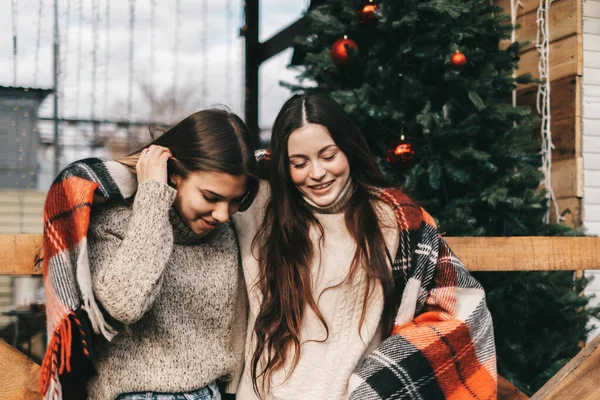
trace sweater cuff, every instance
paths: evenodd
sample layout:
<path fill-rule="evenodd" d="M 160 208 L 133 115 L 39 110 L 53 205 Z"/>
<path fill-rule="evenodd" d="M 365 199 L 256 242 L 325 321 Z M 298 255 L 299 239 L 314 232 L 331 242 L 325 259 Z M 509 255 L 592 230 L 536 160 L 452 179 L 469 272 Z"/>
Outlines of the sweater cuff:
<path fill-rule="evenodd" d="M 169 210 L 171 207 L 176 197 L 177 191 L 166 184 L 153 180 L 147 180 L 140 183 L 138 187 L 133 206 L 133 209 L 149 207 L 153 208 L 157 207 L 164 210 Z"/>
<path fill-rule="evenodd" d="M 224 392 L 227 394 L 236 394 L 238 386 L 239 386 L 240 378 L 239 376 L 234 376 L 233 379 L 228 382 L 226 382 L 223 388 L 224 388 Z"/>

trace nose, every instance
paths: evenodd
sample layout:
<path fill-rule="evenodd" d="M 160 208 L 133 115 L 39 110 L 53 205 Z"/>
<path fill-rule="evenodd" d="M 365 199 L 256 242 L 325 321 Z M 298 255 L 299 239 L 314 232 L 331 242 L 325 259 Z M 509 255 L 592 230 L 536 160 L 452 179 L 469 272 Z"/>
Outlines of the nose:
<path fill-rule="evenodd" d="M 220 223 L 224 223 L 228 221 L 230 216 L 229 211 L 229 206 L 227 202 L 219 202 L 214 209 L 212 213 L 212 217 Z"/>
<path fill-rule="evenodd" d="M 322 167 L 320 163 L 312 163 L 309 172 L 309 177 L 312 179 L 317 181 L 322 179 L 326 174 L 326 169 Z"/>

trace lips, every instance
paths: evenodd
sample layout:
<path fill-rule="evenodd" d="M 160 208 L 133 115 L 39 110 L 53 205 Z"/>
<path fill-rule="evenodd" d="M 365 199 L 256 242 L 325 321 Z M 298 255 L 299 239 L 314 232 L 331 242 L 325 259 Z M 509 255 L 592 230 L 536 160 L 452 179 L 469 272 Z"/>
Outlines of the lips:
<path fill-rule="evenodd" d="M 202 218 L 199 218 L 200 221 L 204 229 L 211 230 L 216 228 L 217 224 L 218 223 L 212 223 L 214 224 L 209 223 Z"/>
<path fill-rule="evenodd" d="M 336 180 L 334 180 L 325 183 L 321 183 L 317 185 L 312 185 L 308 186 L 308 188 L 313 196 L 319 196 L 317 197 L 328 195 L 331 191 L 333 186 L 332 186 L 335 181 Z"/>
<path fill-rule="evenodd" d="M 329 187 L 333 184 L 334 181 L 330 181 L 325 183 L 317 185 L 313 185 L 309 186 L 310 189 L 317 190 L 321 190 L 325 189 Z"/>

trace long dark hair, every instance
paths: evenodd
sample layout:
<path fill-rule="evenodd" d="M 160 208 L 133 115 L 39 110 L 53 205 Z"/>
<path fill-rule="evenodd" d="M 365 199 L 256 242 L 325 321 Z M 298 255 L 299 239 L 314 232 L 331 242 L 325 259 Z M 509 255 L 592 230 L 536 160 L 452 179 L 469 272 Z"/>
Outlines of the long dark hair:
<path fill-rule="evenodd" d="M 254 327 L 257 343 L 251 362 L 251 371 L 255 392 L 260 396 L 258 380 L 262 378 L 262 389 L 268 388 L 270 380 L 274 373 L 285 365 L 286 358 L 293 350 L 294 357 L 288 377 L 296 366 L 300 356 L 300 329 L 302 325 L 304 308 L 307 304 L 323 324 L 328 334 L 328 326 L 315 301 L 311 288 L 310 266 L 314 249 L 309 234 L 311 224 L 317 226 L 323 239 L 324 230 L 309 208 L 291 179 L 287 147 L 288 139 L 292 132 L 307 124 L 318 124 L 327 128 L 333 140 L 348 159 L 353 189 L 345 214 L 346 227 L 356 243 L 356 251 L 345 282 L 352 279 L 360 268 L 365 269 L 368 289 L 365 293 L 359 331 L 365 317 L 367 300 L 378 282 L 382 283 L 385 300 L 383 318 L 384 335 L 391 332 L 394 317 L 393 282 L 389 265 L 391 258 L 381 231 L 377 214 L 372 204 L 374 197 L 371 188 L 376 187 L 384 188 L 392 186 L 375 163 L 374 159 L 357 127 L 336 101 L 326 95 L 295 95 L 284 104 L 276 119 L 272 129 L 270 185 L 272 192 L 265 211 L 266 216 L 253 243 L 253 251 L 259 262 L 260 268 L 257 284 L 264 297 Z"/>
<path fill-rule="evenodd" d="M 258 190 L 257 165 L 249 131 L 243 121 L 235 114 L 223 109 L 215 108 L 199 111 L 187 117 L 167 131 L 162 131 L 160 135 L 144 148 L 153 144 L 168 148 L 175 158 L 168 161 L 167 166 L 169 176 L 176 175 L 186 178 L 190 172 L 204 171 L 221 172 L 236 176 L 247 175 L 247 192 L 238 210 L 243 211 L 250 206 Z M 143 148 L 135 151 L 129 155 L 118 160 L 122 164 L 134 169 Z M 153 138 L 155 132 L 151 131 Z"/>

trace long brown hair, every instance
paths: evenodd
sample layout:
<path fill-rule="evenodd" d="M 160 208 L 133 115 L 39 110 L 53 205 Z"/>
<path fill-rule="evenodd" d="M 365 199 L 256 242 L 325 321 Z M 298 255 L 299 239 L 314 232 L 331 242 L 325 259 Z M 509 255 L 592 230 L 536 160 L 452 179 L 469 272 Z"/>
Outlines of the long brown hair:
<path fill-rule="evenodd" d="M 257 167 L 250 135 L 247 127 L 241 119 L 235 114 L 219 108 L 215 108 L 199 111 L 187 117 L 167 131 L 161 131 L 159 136 L 147 145 L 122 158 L 117 161 L 135 170 L 141 151 L 150 145 L 157 145 L 169 148 L 174 158 L 169 159 L 167 166 L 169 176 L 178 175 L 185 179 L 190 172 L 204 171 L 221 172 L 236 176 L 247 175 L 247 192 L 240 206 L 240 211 L 246 210 L 252 202 L 258 189 Z M 152 137 L 160 129 L 151 130 Z"/>
<path fill-rule="evenodd" d="M 359 130 L 337 102 L 325 95 L 295 95 L 284 104 L 273 125 L 271 143 L 271 168 L 269 180 L 272 192 L 265 211 L 266 216 L 253 243 L 253 251 L 258 258 L 260 269 L 257 284 L 264 297 L 254 328 L 257 344 L 250 365 L 254 388 L 257 395 L 261 396 L 258 381 L 262 379 L 262 389 L 268 388 L 273 374 L 284 366 L 290 351 L 294 354 L 291 367 L 286 380 L 297 365 L 300 355 L 300 331 L 303 321 L 303 314 L 306 304 L 316 314 L 328 333 L 327 323 L 319 310 L 311 289 L 311 275 L 310 271 L 314 248 L 309 236 L 310 226 L 315 225 L 320 231 L 323 240 L 324 230 L 310 210 L 290 177 L 287 143 L 291 133 L 307 124 L 319 124 L 327 128 L 335 143 L 347 157 L 350 167 L 350 176 L 354 189 L 344 216 L 347 229 L 356 243 L 356 249 L 346 281 L 351 280 L 360 268 L 364 268 L 368 289 L 364 296 L 362 313 L 358 330 L 364 321 L 368 299 L 378 281 L 382 283 L 385 300 L 383 318 L 384 334 L 392 331 L 394 315 L 393 286 L 390 266 L 391 258 L 386 246 L 377 215 L 372 203 L 374 197 L 370 187 L 389 187 L 390 183 L 377 166 Z"/>

